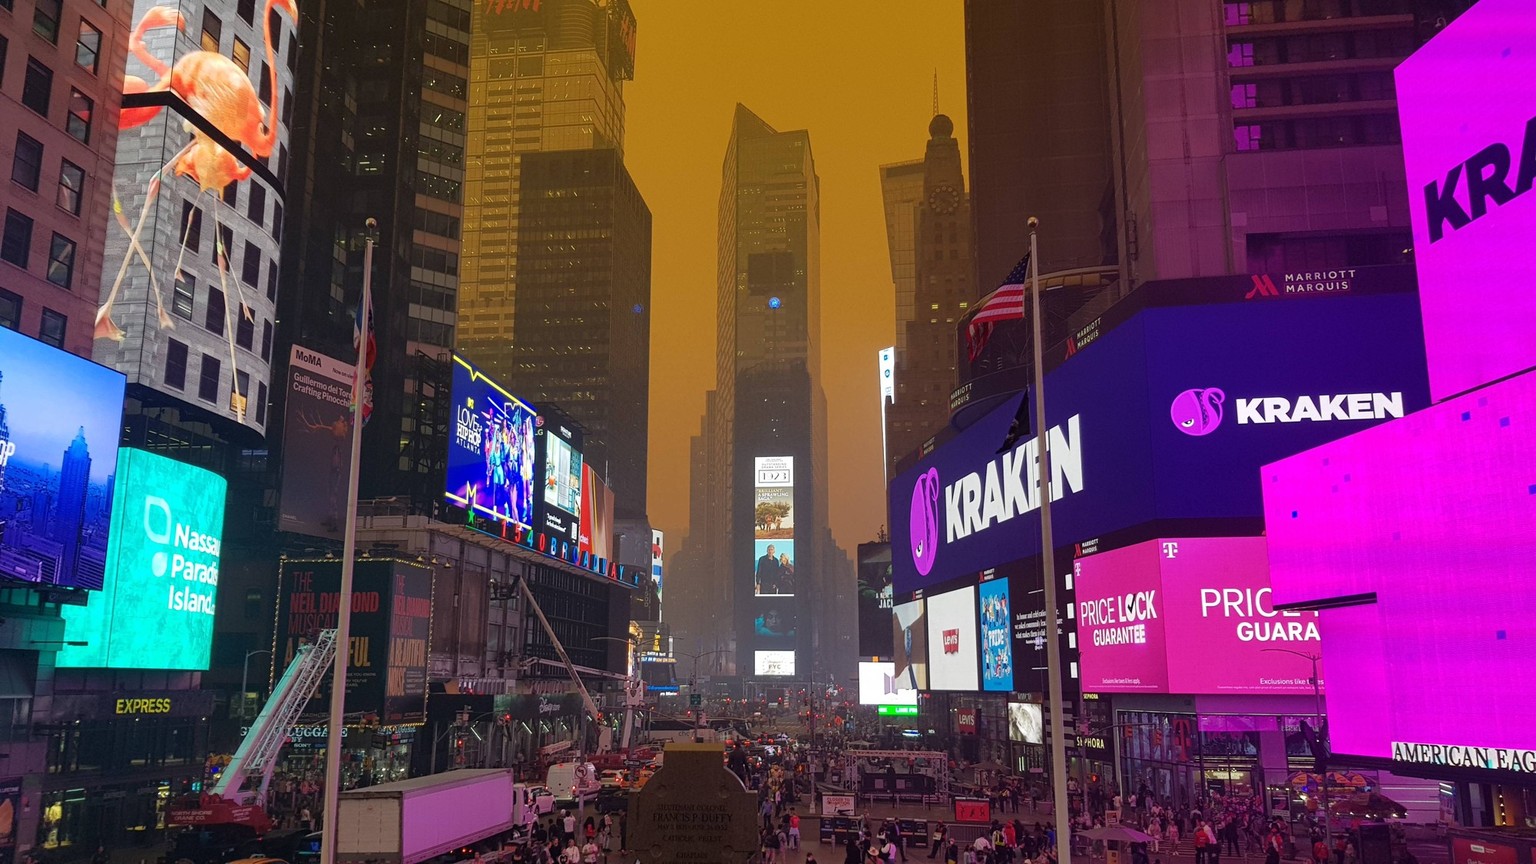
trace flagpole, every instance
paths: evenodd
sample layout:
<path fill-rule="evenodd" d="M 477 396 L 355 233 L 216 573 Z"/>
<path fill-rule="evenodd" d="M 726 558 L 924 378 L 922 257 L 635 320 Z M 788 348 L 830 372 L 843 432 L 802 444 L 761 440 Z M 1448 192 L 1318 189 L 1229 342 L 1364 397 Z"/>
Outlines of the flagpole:
<path fill-rule="evenodd" d="M 1028 218 L 1030 237 L 1030 256 L 1032 305 L 1033 381 L 1038 458 L 1037 462 L 1044 593 L 1047 632 L 1045 641 L 1047 657 L 1049 724 L 1057 857 L 1059 864 L 1071 864 L 1071 844 L 1070 803 L 1067 790 L 1063 688 L 1060 650 L 1059 615 L 1051 521 L 1051 472 L 1049 454 L 1049 424 L 1047 418 L 1044 386 L 1043 349 L 1044 334 L 1037 240 L 1038 217 Z"/>
<path fill-rule="evenodd" d="M 371 312 L 371 268 L 378 222 L 369 217 L 366 221 L 362 295 L 360 299 L 358 350 L 353 386 L 349 479 L 341 576 L 339 590 L 335 656 L 329 709 L 321 847 L 321 864 L 335 864 L 338 833 L 336 829 L 340 788 L 340 756 L 343 734 L 347 669 L 350 650 L 350 621 L 356 550 L 356 532 L 361 438 L 367 369 L 368 331 Z"/>

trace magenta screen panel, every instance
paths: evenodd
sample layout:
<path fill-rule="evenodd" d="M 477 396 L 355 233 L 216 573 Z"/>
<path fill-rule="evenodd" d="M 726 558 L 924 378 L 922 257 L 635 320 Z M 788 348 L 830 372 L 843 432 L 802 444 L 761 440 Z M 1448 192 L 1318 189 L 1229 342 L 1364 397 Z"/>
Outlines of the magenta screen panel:
<path fill-rule="evenodd" d="M 1344 753 L 1391 758 L 1393 742 L 1536 750 L 1536 687 L 1529 686 L 1536 646 L 1536 374 L 1526 374 L 1264 467 L 1263 481 L 1272 583 L 1276 603 L 1300 602 L 1376 593 L 1375 604 L 1323 611 L 1323 634 L 1329 656 L 1329 712 L 1334 750 Z M 1457 706 L 1448 712 L 1425 707 L 1426 693 L 1439 705 Z"/>
<path fill-rule="evenodd" d="M 1080 659 L 1081 688 L 1086 692 L 1168 692 L 1168 674 L 1160 572 L 1156 543 L 1143 543 L 1090 556 L 1074 561 L 1073 585 L 1076 596 L 1075 618 Z"/>
<path fill-rule="evenodd" d="M 1437 401 L 1536 365 L 1536 262 L 1536 194 L 1532 194 L 1536 139 L 1526 131 L 1536 124 L 1536 19 L 1530 0 L 1482 0 L 1396 68 L 1396 89 L 1432 396 Z"/>

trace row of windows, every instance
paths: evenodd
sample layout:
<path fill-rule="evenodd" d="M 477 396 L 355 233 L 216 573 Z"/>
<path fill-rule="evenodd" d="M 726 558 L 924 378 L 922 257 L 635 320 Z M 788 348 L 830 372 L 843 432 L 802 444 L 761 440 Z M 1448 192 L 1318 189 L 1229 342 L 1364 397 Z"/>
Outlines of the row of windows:
<path fill-rule="evenodd" d="M 24 270 L 29 268 L 34 227 L 34 219 L 13 208 L 8 208 L 0 241 L 0 259 Z M 50 240 L 48 261 L 45 271 L 45 278 L 51 283 L 67 290 L 71 289 L 77 246 L 76 242 L 54 231 Z"/>
<path fill-rule="evenodd" d="M 168 339 L 163 378 L 164 385 L 183 392 L 187 388 L 190 354 L 188 344 L 174 339 Z M 220 401 L 219 383 L 222 367 L 220 357 L 210 354 L 202 354 L 197 372 L 197 399 L 217 405 Z M 255 418 L 258 425 L 264 425 L 266 420 L 268 388 L 265 383 L 258 382 L 255 403 Z M 237 370 L 235 383 L 241 397 L 250 398 L 249 373 Z"/>
<path fill-rule="evenodd" d="M 460 220 L 455 217 L 417 207 L 415 211 L 416 215 L 416 228 L 425 232 L 453 239 L 458 239 L 460 234 Z"/>
<path fill-rule="evenodd" d="M 38 339 L 44 343 L 63 349 L 67 326 L 67 315 L 45 307 L 42 311 Z M 0 288 L 0 326 L 14 331 L 19 331 L 24 300 L 21 296 Z"/>
<path fill-rule="evenodd" d="M 21 97 L 22 104 L 44 118 L 48 118 L 53 102 L 53 70 L 35 57 L 29 56 L 24 78 Z M 89 143 L 94 112 L 94 100 L 74 87 L 70 87 L 64 126 L 67 132 L 82 143 Z M 0 72 L 2 74 L 9 42 L 0 36 Z M 96 43 L 99 50 L 100 34 L 97 30 Z M 0 86 L 4 78 L 0 77 Z"/>
<path fill-rule="evenodd" d="M 224 291 L 210 284 L 207 288 L 204 321 L 205 328 L 215 335 L 224 336 L 228 312 Z M 172 301 L 172 313 L 190 322 L 193 318 L 196 289 L 196 281 L 183 271 L 178 273 L 174 281 Z M 235 342 L 239 347 L 255 352 L 254 341 L 255 324 L 252 317 L 248 317 L 249 307 L 235 310 Z M 271 321 L 263 321 L 261 343 L 259 354 L 263 361 L 270 361 L 273 333 Z"/>
<path fill-rule="evenodd" d="M 44 160 L 44 145 L 24 132 L 18 132 L 12 170 L 12 181 L 33 192 L 39 192 Z M 66 159 L 61 159 L 59 177 L 55 193 L 55 204 L 73 215 L 80 215 L 85 177 L 84 169 Z"/>
<path fill-rule="evenodd" d="M 1324 33 L 1233 41 L 1228 45 L 1228 63 L 1232 68 L 1351 59 L 1398 58 L 1407 56 L 1415 47 L 1414 33 L 1409 28 L 1338 33 Z"/>
<path fill-rule="evenodd" d="M 1234 146 L 1238 152 L 1286 149 L 1297 149 L 1360 145 L 1393 145 L 1401 143 L 1400 129 L 1396 116 L 1390 113 L 1358 116 L 1305 118 L 1254 123 L 1239 123 L 1234 126 Z"/>
<path fill-rule="evenodd" d="M 444 36 L 429 32 L 424 34 L 423 47 L 426 52 L 463 66 L 469 66 L 469 50 L 467 44 Z"/>
<path fill-rule="evenodd" d="M 1393 99 L 1396 95 L 1392 71 L 1372 71 L 1352 74 L 1313 76 L 1246 82 L 1231 83 L 1231 104 L 1234 109 L 1263 108 L 1298 105 L 1329 104 Z"/>
<path fill-rule="evenodd" d="M 1236 26 L 1399 14 L 1414 12 L 1413 3 L 1408 0 L 1242 0 L 1235 2 L 1230 0 L 1224 3 L 1225 25 Z"/>
<path fill-rule="evenodd" d="M 203 223 L 203 210 L 184 200 L 179 228 L 183 247 L 193 252 L 200 252 Z M 254 288 L 259 285 L 262 260 L 261 248 L 251 241 L 245 241 L 241 263 L 241 280 Z M 225 267 L 230 267 L 234 246 L 233 228 L 227 225 L 219 225 L 217 242 L 212 245 L 211 260 L 217 267 L 222 253 Z M 256 200 L 256 193 L 262 192 L 259 212 L 254 208 L 247 208 L 253 220 L 259 222 L 258 216 L 264 211 L 264 190 L 252 183 L 252 201 Z M 276 206 L 272 231 L 274 238 L 280 239 L 281 205 Z M 226 200 L 230 200 L 235 183 L 225 189 Z"/>

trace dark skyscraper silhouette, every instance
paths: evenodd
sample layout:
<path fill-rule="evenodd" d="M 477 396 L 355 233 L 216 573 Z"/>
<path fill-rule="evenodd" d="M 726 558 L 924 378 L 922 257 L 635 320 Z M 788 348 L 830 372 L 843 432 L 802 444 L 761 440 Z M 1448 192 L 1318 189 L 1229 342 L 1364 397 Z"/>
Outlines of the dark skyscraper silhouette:
<path fill-rule="evenodd" d="M 58 500 L 50 530 L 50 537 L 62 545 L 62 560 L 59 578 L 72 578 L 78 563 L 89 485 L 91 458 L 82 425 L 63 455 L 60 475 Z"/>

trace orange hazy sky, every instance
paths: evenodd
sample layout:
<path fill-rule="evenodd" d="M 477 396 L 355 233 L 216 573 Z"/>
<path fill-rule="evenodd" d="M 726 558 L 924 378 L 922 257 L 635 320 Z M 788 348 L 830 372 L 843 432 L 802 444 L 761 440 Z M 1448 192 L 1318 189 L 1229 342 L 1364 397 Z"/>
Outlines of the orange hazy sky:
<path fill-rule="evenodd" d="M 688 527 L 689 438 L 698 431 L 706 390 L 714 385 L 717 196 L 733 108 L 740 101 L 778 130 L 808 129 L 821 186 L 822 381 L 830 404 L 830 523 L 838 543 L 852 555 L 856 544 L 872 539 L 885 520 L 875 352 L 894 341 L 894 303 L 877 166 L 922 157 L 932 110 L 933 75 L 938 72 L 940 108 L 953 119 L 965 154 L 964 50 L 962 0 L 631 0 L 638 23 L 636 76 L 626 87 L 625 161 L 653 213 L 651 369 L 648 508 L 653 525 L 667 532 L 669 554 Z"/>

